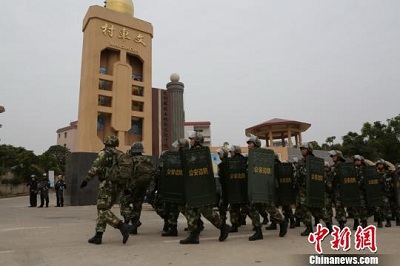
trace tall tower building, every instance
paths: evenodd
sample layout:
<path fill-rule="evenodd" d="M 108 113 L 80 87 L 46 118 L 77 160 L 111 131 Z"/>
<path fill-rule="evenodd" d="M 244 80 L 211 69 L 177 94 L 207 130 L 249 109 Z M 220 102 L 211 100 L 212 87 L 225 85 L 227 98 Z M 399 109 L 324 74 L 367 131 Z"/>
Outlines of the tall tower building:
<path fill-rule="evenodd" d="M 133 17 L 133 4 L 131 0 L 109 0 L 105 2 L 105 7 L 91 6 L 88 10 L 83 22 L 83 31 L 84 35 L 82 57 L 81 81 L 80 90 L 76 152 L 97 152 L 104 147 L 103 140 L 109 135 L 116 135 L 120 141 L 119 149 L 125 151 L 136 141 L 142 141 L 146 154 L 152 155 L 152 46 L 153 28 L 151 23 Z"/>

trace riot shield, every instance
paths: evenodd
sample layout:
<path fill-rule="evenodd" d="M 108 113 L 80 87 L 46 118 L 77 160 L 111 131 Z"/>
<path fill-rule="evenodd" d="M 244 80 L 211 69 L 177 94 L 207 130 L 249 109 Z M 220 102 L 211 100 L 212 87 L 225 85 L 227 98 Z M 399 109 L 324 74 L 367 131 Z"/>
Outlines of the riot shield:
<path fill-rule="evenodd" d="M 295 193 L 293 185 L 293 167 L 291 163 L 277 163 L 275 169 L 275 176 L 277 180 L 278 184 L 277 195 L 277 204 L 281 206 L 288 205 L 293 205 L 295 202 Z"/>
<path fill-rule="evenodd" d="M 306 156 L 306 169 L 307 174 L 306 179 L 306 205 L 310 207 L 316 207 L 320 208 L 325 206 L 325 194 L 324 196 L 325 191 L 324 168 L 324 159 L 312 156 Z"/>
<path fill-rule="evenodd" d="M 268 149 L 258 148 L 249 148 L 248 165 L 248 201 L 255 203 L 275 203 L 275 186 L 274 168 L 275 156 L 273 151 Z"/>
<path fill-rule="evenodd" d="M 182 167 L 180 153 L 176 151 L 167 151 L 162 154 L 163 166 L 161 170 L 160 184 L 161 198 L 168 202 L 185 203 L 184 187 Z"/>
<path fill-rule="evenodd" d="M 400 207 L 400 170 L 397 170 L 394 174 L 393 178 L 395 190 L 395 194 L 397 206 Z"/>
<path fill-rule="evenodd" d="M 224 202 L 229 203 L 247 203 L 247 158 L 245 157 L 235 157 L 233 158 L 227 158 L 225 161 L 225 167 L 224 172 L 226 176 L 224 177 L 225 181 L 225 187 L 223 193 Z"/>
<path fill-rule="evenodd" d="M 183 151 L 181 154 L 182 166 L 184 178 L 184 188 L 186 204 L 191 207 L 197 207 L 209 205 L 215 205 L 217 193 L 216 192 L 216 188 L 211 159 L 211 154 L 208 147 L 202 147 Z"/>
<path fill-rule="evenodd" d="M 337 169 L 337 173 L 338 177 L 342 190 L 342 204 L 346 207 L 356 207 L 361 205 L 360 197 L 360 190 L 359 185 L 357 181 L 356 174 L 356 170 L 353 162 L 345 162 L 339 164 Z"/>
<path fill-rule="evenodd" d="M 375 166 L 364 166 L 363 170 L 364 184 L 366 194 L 367 202 L 369 206 L 381 206 L 382 204 L 383 190 L 383 185 L 380 181 L 380 176 L 378 172 L 377 171 Z"/>

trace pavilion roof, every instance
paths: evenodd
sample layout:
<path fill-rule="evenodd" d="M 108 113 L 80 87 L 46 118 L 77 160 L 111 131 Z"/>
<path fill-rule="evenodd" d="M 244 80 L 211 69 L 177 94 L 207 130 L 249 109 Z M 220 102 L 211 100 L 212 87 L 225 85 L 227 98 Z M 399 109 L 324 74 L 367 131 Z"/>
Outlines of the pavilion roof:
<path fill-rule="evenodd" d="M 278 118 L 274 118 L 264 122 L 248 128 L 245 130 L 246 136 L 250 133 L 259 137 L 260 138 L 265 138 L 270 131 L 272 132 L 274 138 L 283 138 L 281 137 L 288 138 L 287 133 L 290 127 L 291 131 L 292 137 L 300 132 L 303 132 L 310 128 L 311 124 L 303 122 Z"/>

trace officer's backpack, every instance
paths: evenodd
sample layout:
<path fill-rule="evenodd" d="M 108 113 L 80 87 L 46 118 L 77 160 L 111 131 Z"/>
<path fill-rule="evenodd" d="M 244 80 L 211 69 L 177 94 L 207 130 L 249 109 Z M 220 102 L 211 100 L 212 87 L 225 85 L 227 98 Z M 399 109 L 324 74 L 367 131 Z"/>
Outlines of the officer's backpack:
<path fill-rule="evenodd" d="M 107 175 L 110 181 L 117 184 L 122 185 L 128 185 L 131 181 L 132 183 L 133 175 L 133 162 L 132 158 L 129 154 L 129 152 L 125 152 L 127 153 L 113 154 L 112 163 L 109 169 L 109 171 Z"/>
<path fill-rule="evenodd" d="M 140 155 L 138 156 L 134 156 L 133 159 L 133 181 L 132 185 L 135 187 L 147 188 L 150 184 L 153 179 L 154 173 L 155 175 L 155 170 L 153 164 L 151 160 L 151 157 L 147 156 Z"/>

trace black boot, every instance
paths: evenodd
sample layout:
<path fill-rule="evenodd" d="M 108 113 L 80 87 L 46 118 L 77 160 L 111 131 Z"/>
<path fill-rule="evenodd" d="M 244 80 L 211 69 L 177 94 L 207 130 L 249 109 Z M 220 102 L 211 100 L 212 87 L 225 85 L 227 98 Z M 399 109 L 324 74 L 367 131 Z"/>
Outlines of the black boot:
<path fill-rule="evenodd" d="M 199 235 L 204 229 L 204 224 L 202 220 L 200 218 L 198 221 L 198 230 L 197 228 Z"/>
<path fill-rule="evenodd" d="M 240 225 L 246 225 L 246 219 L 247 215 L 242 215 L 240 221 Z"/>
<path fill-rule="evenodd" d="M 360 225 L 359 220 L 360 219 L 354 219 L 354 221 L 353 230 L 357 230 L 358 226 Z"/>
<path fill-rule="evenodd" d="M 366 228 L 367 226 L 367 220 L 361 220 L 361 226 L 362 228 Z"/>
<path fill-rule="evenodd" d="M 288 222 L 286 218 L 284 218 L 284 219 L 280 224 L 279 238 L 280 237 L 284 237 L 286 235 L 288 227 Z"/>
<path fill-rule="evenodd" d="M 180 239 L 180 244 L 199 244 L 199 234 L 196 232 L 191 232 L 185 239 L 181 240 Z"/>
<path fill-rule="evenodd" d="M 290 221 L 290 227 L 288 228 L 293 229 L 296 227 L 296 222 L 293 216 L 292 218 L 291 216 Z"/>
<path fill-rule="evenodd" d="M 162 232 L 162 236 L 164 237 L 173 236 L 177 236 L 178 234 L 177 229 L 177 225 L 171 225 L 167 231 Z"/>
<path fill-rule="evenodd" d="M 140 227 L 142 223 L 141 224 L 140 220 L 134 218 L 133 220 L 132 218 L 132 224 L 130 232 L 130 234 L 135 235 L 137 235 L 137 231 L 138 227 Z"/>
<path fill-rule="evenodd" d="M 263 216 L 263 220 L 262 223 L 263 225 L 267 225 L 269 222 L 268 216 Z"/>
<path fill-rule="evenodd" d="M 305 230 L 301 233 L 301 236 L 309 236 L 309 234 L 313 232 L 312 226 L 310 225 L 308 226 L 307 226 Z"/>
<path fill-rule="evenodd" d="M 341 229 L 342 231 L 345 226 L 345 222 L 341 221 L 339 223 L 340 231 Z"/>
<path fill-rule="evenodd" d="M 295 227 L 300 227 L 300 218 L 298 217 L 296 218 Z"/>
<path fill-rule="evenodd" d="M 165 232 L 169 231 L 170 227 L 167 219 L 164 219 L 164 223 L 162 231 Z"/>
<path fill-rule="evenodd" d="M 119 229 L 123 237 L 123 241 L 122 241 L 124 245 L 126 243 L 129 237 L 130 231 L 132 230 L 132 226 L 122 222 L 121 220 L 120 222 L 117 226 L 116 228 Z"/>
<path fill-rule="evenodd" d="M 238 226 L 236 224 L 232 224 L 231 228 L 230 226 L 230 231 L 231 233 L 238 232 Z"/>
<path fill-rule="evenodd" d="M 220 229 L 220 233 L 219 240 L 221 242 L 225 240 L 228 236 L 231 229 L 231 227 L 229 225 L 225 224 L 223 224 Z"/>
<path fill-rule="evenodd" d="M 333 232 L 332 223 L 333 222 L 326 222 L 326 227 L 329 231 L 329 233 L 332 233 Z"/>
<path fill-rule="evenodd" d="M 391 221 L 392 220 L 388 219 L 386 221 L 385 227 L 391 227 Z"/>
<path fill-rule="evenodd" d="M 249 241 L 253 241 L 263 239 L 263 235 L 261 227 L 255 227 L 255 233 L 251 236 L 249 237 Z"/>
<path fill-rule="evenodd" d="M 102 238 L 103 232 L 96 232 L 95 236 L 94 236 L 88 240 L 88 243 L 96 244 L 98 245 L 102 243 Z"/>
<path fill-rule="evenodd" d="M 275 221 L 271 221 L 271 224 L 265 228 L 267 229 L 265 230 L 276 230 L 277 229 L 277 225 Z"/>
<path fill-rule="evenodd" d="M 382 221 L 379 217 L 377 220 L 377 226 L 378 228 L 382 228 L 383 226 Z"/>
<path fill-rule="evenodd" d="M 315 225 L 316 227 L 319 222 L 320 224 L 320 218 L 319 217 L 315 217 L 314 227 Z"/>

